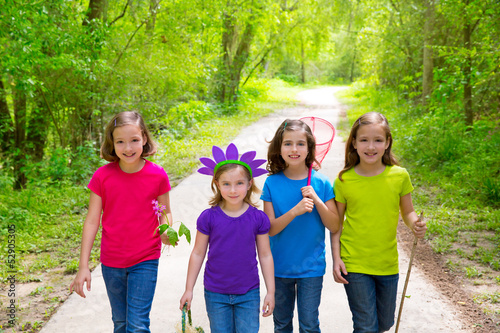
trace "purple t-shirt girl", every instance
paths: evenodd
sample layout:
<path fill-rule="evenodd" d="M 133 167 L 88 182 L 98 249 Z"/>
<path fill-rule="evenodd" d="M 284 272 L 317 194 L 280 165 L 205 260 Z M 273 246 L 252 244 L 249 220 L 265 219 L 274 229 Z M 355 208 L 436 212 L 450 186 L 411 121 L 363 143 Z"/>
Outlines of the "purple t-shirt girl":
<path fill-rule="evenodd" d="M 204 277 L 204 286 L 208 291 L 224 294 L 241 295 L 259 287 L 259 280 L 256 255 L 256 235 L 269 233 L 270 221 L 265 213 L 251 206 L 239 217 L 231 217 L 225 214 L 219 206 L 214 206 L 204 211 L 199 217 L 197 223 L 197 230 L 204 234 L 209 236 L 209 248 Z"/>

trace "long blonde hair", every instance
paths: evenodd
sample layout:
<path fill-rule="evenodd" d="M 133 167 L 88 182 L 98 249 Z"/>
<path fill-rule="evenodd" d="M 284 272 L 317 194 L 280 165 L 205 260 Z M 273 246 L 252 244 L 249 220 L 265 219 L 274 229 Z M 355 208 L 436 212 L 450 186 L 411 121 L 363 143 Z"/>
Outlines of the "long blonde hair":
<path fill-rule="evenodd" d="M 360 163 L 360 159 L 357 151 L 354 147 L 353 143 L 356 138 L 358 130 L 361 126 L 374 124 L 379 125 L 382 127 L 386 134 L 386 139 L 389 143 L 388 148 L 386 149 L 382 158 L 382 163 L 385 165 L 399 165 L 399 163 L 393 154 L 391 149 L 393 140 L 389 124 L 385 116 L 377 112 L 369 112 L 359 117 L 354 123 L 351 129 L 349 137 L 346 143 L 345 154 L 345 166 L 339 174 L 339 178 L 342 182 L 342 175 L 350 169 Z"/>

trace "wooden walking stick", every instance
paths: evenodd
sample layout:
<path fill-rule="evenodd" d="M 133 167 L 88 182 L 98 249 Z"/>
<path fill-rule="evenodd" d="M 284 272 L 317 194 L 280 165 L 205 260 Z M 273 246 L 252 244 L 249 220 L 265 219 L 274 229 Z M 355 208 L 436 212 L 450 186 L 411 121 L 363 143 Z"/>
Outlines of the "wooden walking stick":
<path fill-rule="evenodd" d="M 395 333 L 398 333 L 399 325 L 401 317 L 404 301 L 406 293 L 407 286 L 408 284 L 412 266 L 412 262 L 415 254 L 416 247 L 418 242 L 418 239 L 415 235 L 414 239 L 410 257 L 409 264 L 404 286 L 401 299 L 396 326 Z M 423 219 L 423 211 L 422 211 L 419 217 L 418 221 L 422 221 Z"/>

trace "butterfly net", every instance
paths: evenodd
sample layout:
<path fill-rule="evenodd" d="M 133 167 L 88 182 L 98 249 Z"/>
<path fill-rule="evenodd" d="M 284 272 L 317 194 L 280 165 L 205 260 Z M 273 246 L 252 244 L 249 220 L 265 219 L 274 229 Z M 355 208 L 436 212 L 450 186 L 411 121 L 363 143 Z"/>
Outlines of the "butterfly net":
<path fill-rule="evenodd" d="M 300 119 L 300 120 L 307 124 L 310 128 L 316 140 L 316 160 L 321 163 L 330 149 L 333 140 L 335 136 L 335 129 L 333 125 L 329 122 L 321 118 L 315 117 L 304 117 Z"/>

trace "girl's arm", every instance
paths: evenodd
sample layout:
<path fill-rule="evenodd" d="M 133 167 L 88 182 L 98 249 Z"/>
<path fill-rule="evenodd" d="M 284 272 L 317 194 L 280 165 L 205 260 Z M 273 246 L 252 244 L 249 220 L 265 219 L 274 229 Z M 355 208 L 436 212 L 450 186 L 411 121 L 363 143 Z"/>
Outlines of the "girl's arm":
<path fill-rule="evenodd" d="M 427 228 L 425 221 L 421 221 L 414 209 L 412 202 L 411 193 L 409 193 L 400 198 L 400 205 L 401 215 L 406 225 L 412 230 L 416 237 L 420 238 L 424 238 Z"/>
<path fill-rule="evenodd" d="M 208 246 L 209 240 L 209 236 L 197 231 L 195 243 L 194 247 L 189 260 L 185 291 L 183 295 L 180 300 L 180 309 L 182 310 L 186 302 L 188 311 L 191 307 L 191 303 L 193 296 L 193 291 L 196 281 L 204 260 Z"/>
<path fill-rule="evenodd" d="M 342 203 L 335 201 L 339 216 L 340 221 L 340 225 L 338 231 L 334 233 L 330 233 L 331 248 L 333 261 L 333 272 L 334 280 L 338 283 L 348 284 L 348 281 L 343 277 L 341 273 L 347 275 L 346 267 L 341 258 L 340 249 L 340 238 L 342 231 L 342 227 L 344 218 L 345 210 L 346 205 Z"/>
<path fill-rule="evenodd" d="M 80 257 L 79 269 L 77 274 L 70 286 L 70 292 L 74 291 L 79 295 L 84 298 L 86 297 L 83 289 L 83 285 L 86 281 L 87 291 L 91 291 L 91 275 L 89 267 L 89 260 L 94 241 L 100 225 L 101 214 L 102 210 L 102 201 L 101 197 L 91 191 L 90 195 L 88 211 L 83 228 Z"/>
<path fill-rule="evenodd" d="M 261 235 L 257 235 L 256 240 L 258 254 L 259 260 L 267 291 L 263 304 L 263 317 L 270 316 L 273 312 L 275 305 L 275 289 L 274 270 L 274 266 L 273 259 L 270 247 L 269 238 L 269 234 L 265 234 Z"/>
<path fill-rule="evenodd" d="M 333 198 L 324 203 L 319 197 L 314 190 L 313 186 L 306 186 L 301 189 L 304 197 L 307 197 L 312 199 L 324 225 L 330 232 L 334 233 L 338 231 L 339 227 L 339 217 L 336 205 Z"/>
<path fill-rule="evenodd" d="M 314 204 L 312 199 L 304 197 L 298 204 L 286 213 L 279 217 L 280 218 L 275 218 L 274 208 L 273 207 L 272 202 L 264 201 L 264 211 L 270 220 L 271 226 L 269 233 L 270 236 L 274 236 L 283 230 L 295 217 L 303 214 L 307 212 L 311 212 L 314 208 Z"/>
<path fill-rule="evenodd" d="M 159 204 L 159 205 L 163 205 L 166 207 L 164 211 L 167 218 L 167 220 L 163 214 L 160 217 L 160 225 L 162 224 L 166 224 L 168 223 L 171 227 L 173 224 L 173 219 L 170 206 L 169 193 L 170 192 L 166 192 L 166 193 L 159 196 L 158 196 L 157 200 Z M 163 244 L 170 245 L 171 245 L 168 238 L 167 233 L 168 232 L 165 232 L 160 235 Z"/>

